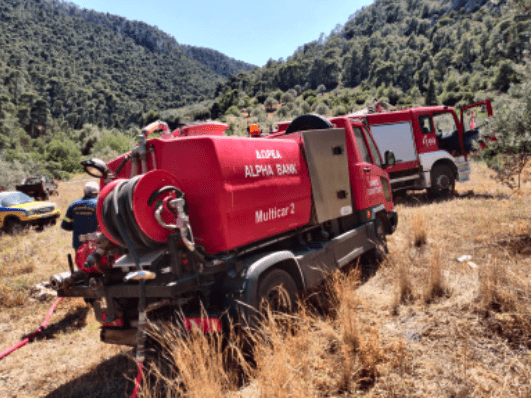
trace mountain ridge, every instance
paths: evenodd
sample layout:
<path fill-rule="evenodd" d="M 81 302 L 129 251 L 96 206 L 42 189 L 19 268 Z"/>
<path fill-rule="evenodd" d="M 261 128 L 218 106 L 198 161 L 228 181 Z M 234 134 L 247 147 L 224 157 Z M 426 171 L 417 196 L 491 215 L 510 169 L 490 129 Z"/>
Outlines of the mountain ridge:
<path fill-rule="evenodd" d="M 116 32 L 131 38 L 138 44 L 150 50 L 164 54 L 168 53 L 170 48 L 174 48 L 178 51 L 208 67 L 213 72 L 224 78 L 241 71 L 250 71 L 257 66 L 230 57 L 214 49 L 181 44 L 171 35 L 164 32 L 157 27 L 141 21 L 132 20 L 116 15 L 96 11 L 80 7 L 72 3 L 63 3 L 65 6 L 64 11 L 71 15 L 79 14 L 82 18 L 95 24 L 101 24 L 111 29 Z M 42 1 L 51 1 L 49 0 L 39 0 Z"/>

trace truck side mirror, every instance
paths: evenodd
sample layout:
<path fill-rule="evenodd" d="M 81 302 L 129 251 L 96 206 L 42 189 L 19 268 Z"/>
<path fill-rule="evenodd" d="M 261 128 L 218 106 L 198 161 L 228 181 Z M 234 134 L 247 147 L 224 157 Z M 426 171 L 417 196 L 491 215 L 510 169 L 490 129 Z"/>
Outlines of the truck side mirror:
<path fill-rule="evenodd" d="M 396 163 L 395 155 L 393 151 L 389 150 L 387 150 L 384 155 L 385 159 L 385 161 L 384 168 L 393 167 Z"/>

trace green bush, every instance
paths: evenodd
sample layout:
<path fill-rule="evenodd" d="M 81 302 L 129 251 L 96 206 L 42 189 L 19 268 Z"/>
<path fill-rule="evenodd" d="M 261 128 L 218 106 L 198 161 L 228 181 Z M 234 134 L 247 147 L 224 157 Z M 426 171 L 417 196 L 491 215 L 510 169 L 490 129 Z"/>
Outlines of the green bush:
<path fill-rule="evenodd" d="M 290 108 L 284 105 L 280 108 L 279 108 L 277 112 L 277 116 L 281 117 L 283 118 L 288 116 L 290 112 Z"/>
<path fill-rule="evenodd" d="M 237 106 L 233 105 L 234 106 L 229 107 L 225 113 L 225 115 L 232 115 L 238 117 L 242 116 L 241 115 L 240 111 Z"/>
<path fill-rule="evenodd" d="M 134 138 L 117 132 L 110 132 L 110 131 L 101 135 L 95 144 L 92 150 L 92 155 L 105 160 L 109 160 L 119 155 L 130 151 L 134 145 Z"/>
<path fill-rule="evenodd" d="M 333 116 L 336 116 L 345 115 L 347 112 L 346 108 L 344 106 L 340 105 L 340 106 L 335 107 L 333 112 Z"/>
<path fill-rule="evenodd" d="M 330 114 L 330 109 L 325 103 L 321 102 L 317 102 L 314 106 L 313 108 L 316 113 L 323 116 L 326 116 Z"/>
<path fill-rule="evenodd" d="M 55 138 L 46 146 L 46 160 L 50 162 L 57 162 L 61 167 L 61 172 L 72 173 L 79 172 L 83 169 L 80 164 L 81 160 L 81 151 L 73 141 L 66 139 Z"/>
<path fill-rule="evenodd" d="M 310 104 L 309 104 L 305 101 L 303 101 L 300 107 L 301 111 L 301 115 L 302 114 L 310 113 L 311 112 L 311 108 Z"/>

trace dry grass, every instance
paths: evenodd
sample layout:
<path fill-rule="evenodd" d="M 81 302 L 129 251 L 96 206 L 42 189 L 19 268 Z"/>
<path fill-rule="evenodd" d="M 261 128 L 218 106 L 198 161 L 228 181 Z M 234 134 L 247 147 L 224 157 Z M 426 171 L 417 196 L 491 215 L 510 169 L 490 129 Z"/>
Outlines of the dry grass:
<path fill-rule="evenodd" d="M 141 392 L 142 397 L 188 396 L 257 398 L 264 397 L 531 397 L 531 235 L 529 172 L 520 193 L 514 193 L 489 178 L 489 172 L 482 164 L 474 164 L 471 182 L 457 185 L 457 198 L 445 201 L 429 201 L 424 193 L 412 193 L 398 201 L 399 227 L 389 239 L 390 257 L 368 281 L 361 282 L 358 273 L 339 273 L 331 280 L 328 312 L 304 310 L 295 316 L 265 323 L 262 329 L 253 333 L 254 349 L 241 345 L 236 337 L 224 341 L 200 335 L 183 336 L 177 329 L 161 328 L 166 355 L 151 372 Z M 136 369 L 129 356 L 131 352 L 99 343 L 98 326 L 91 314 L 83 318 L 84 302 L 69 301 L 62 303 L 53 319 L 50 335 L 0 361 L 0 396 L 97 397 L 128 396 L 131 392 Z M 40 303 L 26 297 L 30 286 L 66 269 L 66 254 L 70 249 L 70 235 L 54 226 L 41 233 L 32 231 L 21 237 L 1 236 L 0 273 L 3 282 L 0 291 L 0 350 L 11 346 L 40 323 L 51 302 Z M 61 196 L 57 199 L 62 209 L 81 192 L 82 181 L 74 181 L 60 186 Z M 471 261 L 457 262 L 457 257 L 471 255 Z"/>
<path fill-rule="evenodd" d="M 419 248 L 427 244 L 428 239 L 427 232 L 427 228 L 426 221 L 424 217 L 421 213 L 417 213 L 414 217 L 412 224 L 411 239 L 411 246 Z"/>
<path fill-rule="evenodd" d="M 443 275 L 443 267 L 441 255 L 439 248 L 436 246 L 432 248 L 429 262 L 422 296 L 424 303 L 428 304 L 439 298 L 448 296 L 450 292 L 445 282 Z"/>
<path fill-rule="evenodd" d="M 243 397 L 304 397 L 349 395 L 369 390 L 377 378 L 403 366 L 407 359 L 403 339 L 395 338 L 390 341 L 382 341 L 378 325 L 367 323 L 362 316 L 362 304 L 356 292 L 359 283 L 359 272 L 355 271 L 347 275 L 340 273 L 334 275 L 330 285 L 330 300 L 337 307 L 331 316 L 324 318 L 306 310 L 304 306 L 296 316 L 268 313 L 259 329 L 246 332 L 252 341 L 251 345 L 243 346 L 238 334 L 234 331 L 223 346 L 220 337 L 197 334 L 184 335 L 174 326 L 155 327 L 155 335 L 163 349 L 164 364 L 158 359 L 158 365 L 152 371 L 149 385 L 144 385 L 142 397 L 175 396 L 200 397 L 228 397 L 237 395 Z M 238 387 L 245 381 L 243 388 Z"/>
<path fill-rule="evenodd" d="M 66 299 L 59 304 L 46 330 L 32 344 L 22 348 L 0 361 L 0 397 L 66 397 L 81 396 L 85 397 L 120 396 L 127 390 L 132 391 L 132 384 L 125 379 L 123 374 L 130 371 L 130 361 L 120 356 L 124 349 L 99 343 L 99 329 L 93 315 L 89 315 L 85 303 L 79 299 Z M 50 279 L 50 275 L 68 270 L 66 255 L 71 251 L 71 233 L 61 230 L 59 225 L 45 228 L 42 232 L 34 230 L 25 231 L 20 236 L 11 236 L 0 232 L 0 277 L 2 281 L 0 288 L 0 351 L 10 348 L 36 329 L 42 323 L 55 298 L 42 302 L 30 297 L 30 287 Z M 53 196 L 50 200 L 56 203 L 64 214 L 69 204 L 82 195 L 84 184 L 90 180 L 83 176 L 67 182 L 59 182 L 59 196 Z"/>
<path fill-rule="evenodd" d="M 394 300 L 392 310 L 393 314 L 398 314 L 398 309 L 401 304 L 406 304 L 413 301 L 415 299 L 415 295 L 410 274 L 410 268 L 414 265 L 413 258 L 409 257 L 408 261 L 402 258 L 390 258 L 386 261 L 393 264 L 395 272 L 394 273 L 394 278 L 396 282 Z"/>

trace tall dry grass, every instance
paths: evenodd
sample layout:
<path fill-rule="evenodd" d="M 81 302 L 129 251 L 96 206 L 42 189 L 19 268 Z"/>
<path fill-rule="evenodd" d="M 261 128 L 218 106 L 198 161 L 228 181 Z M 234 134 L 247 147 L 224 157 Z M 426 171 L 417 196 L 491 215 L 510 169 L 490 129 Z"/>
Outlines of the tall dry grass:
<path fill-rule="evenodd" d="M 164 365 L 155 366 L 150 375 L 151 382 L 142 389 L 142 397 L 176 396 L 203 397 L 226 397 L 233 396 L 258 397 L 304 397 L 347 395 L 370 388 L 378 377 L 395 368 L 402 367 L 407 357 L 402 339 L 382 342 L 378 325 L 367 323 L 361 315 L 364 304 L 355 292 L 360 283 L 358 271 L 347 274 L 339 272 L 332 277 L 328 291 L 333 296 L 329 298 L 334 307 L 330 317 L 319 315 L 302 305 L 300 312 L 295 315 L 274 314 L 269 311 L 258 329 L 245 331 L 251 340 L 251 345 L 243 344 L 235 331 L 224 342 L 217 336 L 207 336 L 195 333 L 186 335 L 173 326 L 156 327 L 155 337 L 163 349 Z"/>
<path fill-rule="evenodd" d="M 445 281 L 443 274 L 443 264 L 442 255 L 439 247 L 435 245 L 431 249 L 431 253 L 429 259 L 422 296 L 424 303 L 429 304 L 438 298 L 447 296 L 450 294 L 450 290 Z"/>

